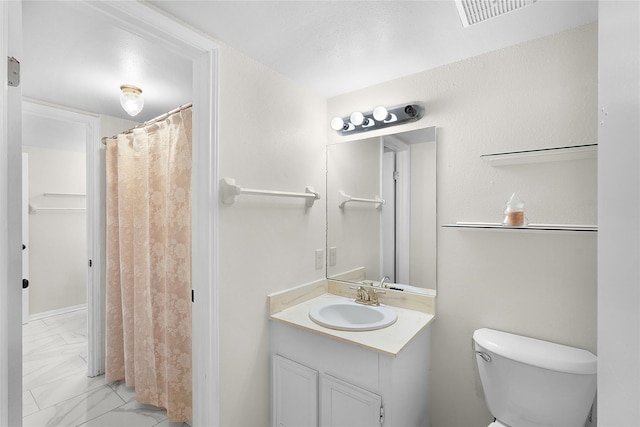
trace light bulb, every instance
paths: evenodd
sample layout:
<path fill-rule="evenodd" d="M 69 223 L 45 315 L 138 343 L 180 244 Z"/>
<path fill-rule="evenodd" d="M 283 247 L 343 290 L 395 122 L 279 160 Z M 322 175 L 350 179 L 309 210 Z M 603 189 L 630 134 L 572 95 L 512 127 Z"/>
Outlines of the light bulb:
<path fill-rule="evenodd" d="M 382 121 L 386 120 L 389 115 L 388 110 L 383 106 L 377 106 L 373 111 L 373 116 L 376 121 Z"/>
<path fill-rule="evenodd" d="M 331 121 L 331 128 L 336 131 L 342 130 L 344 127 L 344 122 L 342 118 L 338 117 L 334 117 Z"/>
<path fill-rule="evenodd" d="M 137 87 L 130 85 L 123 85 L 119 88 L 121 89 L 120 100 L 121 105 L 126 112 L 131 116 L 136 116 L 143 108 L 144 104 L 144 100 L 142 96 L 142 90 Z"/>
<path fill-rule="evenodd" d="M 357 111 L 351 114 L 350 119 L 351 123 L 352 123 L 357 126 L 361 125 L 364 121 L 365 120 L 364 115 L 360 112 Z"/>

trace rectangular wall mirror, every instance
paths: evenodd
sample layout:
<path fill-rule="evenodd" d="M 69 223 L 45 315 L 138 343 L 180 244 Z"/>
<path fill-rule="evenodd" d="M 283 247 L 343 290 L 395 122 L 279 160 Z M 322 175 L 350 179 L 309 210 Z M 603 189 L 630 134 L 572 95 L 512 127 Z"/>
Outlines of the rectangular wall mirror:
<path fill-rule="evenodd" d="M 436 294 L 436 127 L 431 127 L 400 133 L 327 145 L 327 278 L 351 282 L 378 285 L 384 275 L 386 286 L 403 291 Z"/>

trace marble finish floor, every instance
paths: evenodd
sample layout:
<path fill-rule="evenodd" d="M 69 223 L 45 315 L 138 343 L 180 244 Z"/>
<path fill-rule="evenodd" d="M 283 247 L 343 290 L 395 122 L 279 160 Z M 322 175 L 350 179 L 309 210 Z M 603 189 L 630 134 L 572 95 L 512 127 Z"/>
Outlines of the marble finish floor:
<path fill-rule="evenodd" d="M 23 427 L 66 426 L 101 427 L 124 426 L 129 427 L 189 427 L 186 423 L 169 423 L 164 409 L 138 403 L 135 399 L 134 390 L 119 382 L 106 384 L 103 376 L 92 378 L 87 377 L 87 332 L 86 309 L 32 321 L 23 326 Z"/>

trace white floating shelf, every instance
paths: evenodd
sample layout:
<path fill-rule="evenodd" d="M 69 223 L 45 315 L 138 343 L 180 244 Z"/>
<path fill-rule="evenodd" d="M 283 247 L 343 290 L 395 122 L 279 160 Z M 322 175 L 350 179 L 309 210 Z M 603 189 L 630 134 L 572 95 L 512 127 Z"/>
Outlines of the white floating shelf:
<path fill-rule="evenodd" d="M 597 225 L 585 225 L 563 224 L 529 224 L 525 226 L 514 227 L 510 226 L 505 226 L 499 223 L 467 222 L 457 222 L 454 224 L 445 224 L 441 227 L 452 228 L 475 229 L 487 229 L 511 231 L 563 231 L 586 232 L 597 232 Z"/>
<path fill-rule="evenodd" d="M 484 154 L 479 156 L 484 160 L 493 166 L 511 165 L 573 160 L 593 158 L 597 157 L 597 144 L 586 144 L 588 145 L 569 146 L 563 147 L 528 150 L 500 153 Z"/>

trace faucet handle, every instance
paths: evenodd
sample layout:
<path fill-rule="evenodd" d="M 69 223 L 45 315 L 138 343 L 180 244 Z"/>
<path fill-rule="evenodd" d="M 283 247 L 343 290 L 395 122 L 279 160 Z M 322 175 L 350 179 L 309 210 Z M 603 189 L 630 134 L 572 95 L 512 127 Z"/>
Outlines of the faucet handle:
<path fill-rule="evenodd" d="M 361 303 L 368 304 L 370 300 L 370 295 L 367 289 L 362 286 L 352 287 L 351 286 L 348 288 L 355 290 L 356 290 L 356 302 Z"/>
<path fill-rule="evenodd" d="M 370 294 L 370 298 L 372 305 L 380 305 L 379 301 L 378 294 L 386 294 L 386 291 L 382 290 L 372 289 Z"/>

